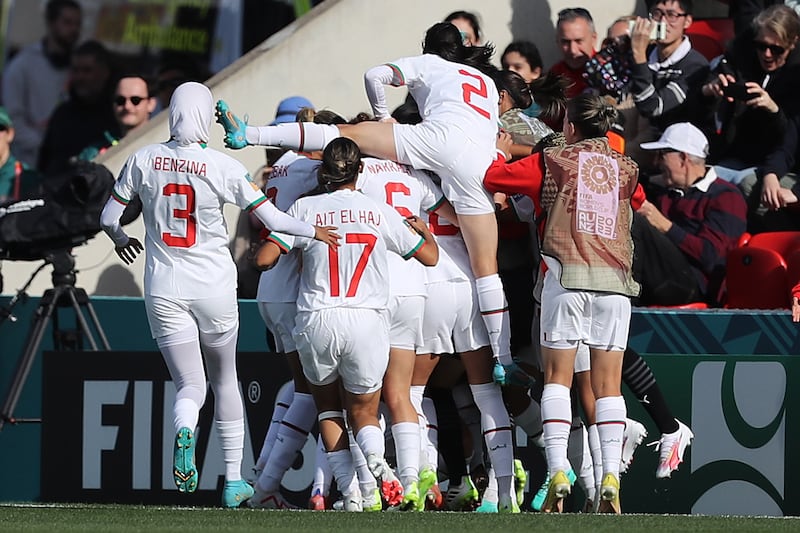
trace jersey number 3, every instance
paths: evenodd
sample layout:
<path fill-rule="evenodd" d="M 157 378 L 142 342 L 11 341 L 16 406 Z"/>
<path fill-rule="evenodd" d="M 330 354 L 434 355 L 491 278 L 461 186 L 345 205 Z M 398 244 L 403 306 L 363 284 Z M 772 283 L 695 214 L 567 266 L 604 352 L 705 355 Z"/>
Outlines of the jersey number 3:
<path fill-rule="evenodd" d="M 185 208 L 176 208 L 172 210 L 172 216 L 176 219 L 185 220 L 186 226 L 185 236 L 174 235 L 165 231 L 161 236 L 164 243 L 172 247 L 187 248 L 193 246 L 196 242 L 196 238 L 197 222 L 194 214 L 195 208 L 195 191 L 191 185 L 185 184 L 169 183 L 164 186 L 162 192 L 166 196 L 179 195 L 185 197 Z"/>
<path fill-rule="evenodd" d="M 358 260 L 352 277 L 348 285 L 345 297 L 355 297 L 362 276 L 378 238 L 374 234 L 364 233 L 348 233 L 345 236 L 345 244 L 362 244 L 364 247 Z M 340 297 L 339 253 L 337 247 L 328 247 L 329 261 L 329 276 L 331 295 L 333 297 Z"/>

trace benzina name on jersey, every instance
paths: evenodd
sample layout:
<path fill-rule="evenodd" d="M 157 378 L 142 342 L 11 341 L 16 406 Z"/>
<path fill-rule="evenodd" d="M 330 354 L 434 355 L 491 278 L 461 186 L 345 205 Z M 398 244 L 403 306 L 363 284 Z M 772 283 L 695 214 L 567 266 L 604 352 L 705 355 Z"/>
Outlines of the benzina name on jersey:
<path fill-rule="evenodd" d="M 361 210 L 356 211 L 345 209 L 345 210 L 317 213 L 315 219 L 315 224 L 321 226 L 346 224 L 351 223 L 363 223 L 378 226 L 381 224 L 381 213 L 377 212 Z"/>
<path fill-rule="evenodd" d="M 153 159 L 153 169 L 160 171 L 167 171 L 192 174 L 202 176 L 206 176 L 206 163 L 192 160 L 171 158 L 169 157 L 158 156 Z"/>

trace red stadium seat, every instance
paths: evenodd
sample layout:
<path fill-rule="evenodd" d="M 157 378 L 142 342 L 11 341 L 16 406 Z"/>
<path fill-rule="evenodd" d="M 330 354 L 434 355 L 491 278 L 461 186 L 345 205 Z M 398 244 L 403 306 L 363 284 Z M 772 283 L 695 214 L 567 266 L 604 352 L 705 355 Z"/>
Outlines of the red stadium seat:
<path fill-rule="evenodd" d="M 773 250 L 785 258 L 794 251 L 800 249 L 800 231 L 781 231 L 777 232 L 769 232 L 759 233 L 751 236 L 747 242 L 746 246 L 762 248 Z"/>
<path fill-rule="evenodd" d="M 726 280 L 727 296 L 725 307 L 737 309 L 781 309 L 789 307 L 789 283 L 787 272 L 787 265 L 783 257 L 777 251 L 751 246 L 745 246 L 732 250 L 728 255 Z"/>
<path fill-rule="evenodd" d="M 724 53 L 726 46 L 735 36 L 732 18 L 714 18 L 712 19 L 694 19 L 692 24 L 686 32 L 686 34 L 689 38 L 693 48 L 705 56 L 709 61 L 718 56 Z"/>

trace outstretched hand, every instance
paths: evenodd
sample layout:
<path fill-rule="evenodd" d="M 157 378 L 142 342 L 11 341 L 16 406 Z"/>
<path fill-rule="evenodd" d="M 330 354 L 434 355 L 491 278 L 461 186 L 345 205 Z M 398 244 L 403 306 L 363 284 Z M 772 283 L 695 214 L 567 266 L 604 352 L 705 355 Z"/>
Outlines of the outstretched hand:
<path fill-rule="evenodd" d="M 315 234 L 314 238 L 319 241 L 323 242 L 329 245 L 334 247 L 339 245 L 340 235 L 334 232 L 338 227 L 332 226 L 315 226 Z"/>
<path fill-rule="evenodd" d="M 130 237 L 127 244 L 123 246 L 119 246 L 115 247 L 115 252 L 122 260 L 126 265 L 132 264 L 135 259 L 143 250 L 143 245 L 137 238 Z"/>

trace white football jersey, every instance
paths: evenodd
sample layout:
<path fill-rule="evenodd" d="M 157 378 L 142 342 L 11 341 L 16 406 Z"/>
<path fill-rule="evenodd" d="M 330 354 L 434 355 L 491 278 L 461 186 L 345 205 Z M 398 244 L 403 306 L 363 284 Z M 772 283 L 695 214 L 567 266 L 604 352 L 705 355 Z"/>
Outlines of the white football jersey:
<path fill-rule="evenodd" d="M 499 94 L 493 81 L 475 68 L 465 65 L 448 61 L 434 54 L 423 55 L 398 59 L 386 64 L 395 71 L 396 85 L 405 85 L 418 105 L 419 111 L 424 121 L 433 121 L 442 122 L 451 127 L 457 127 L 468 133 L 477 142 L 488 141 L 491 146 L 495 145 L 499 120 L 498 111 Z"/>
<path fill-rule="evenodd" d="M 269 238 L 285 251 L 298 247 L 303 251 L 301 279 L 297 303 L 298 312 L 337 307 L 354 308 L 386 309 L 389 297 L 388 250 L 398 254 L 407 259 L 412 257 L 424 243 L 424 239 L 408 226 L 400 215 L 388 206 L 375 201 L 358 191 L 343 189 L 331 193 L 301 198 L 288 210 L 288 214 L 303 221 L 322 226 L 334 225 L 341 238 L 339 247 L 333 248 L 320 241 L 273 232 Z"/>
<path fill-rule="evenodd" d="M 145 292 L 150 295 L 191 299 L 205 298 L 235 291 L 237 282 L 236 268 L 229 250 L 229 238 L 222 210 L 224 203 L 232 203 L 243 209 L 252 210 L 268 200 L 252 181 L 241 163 L 227 155 L 196 143 L 180 147 L 175 141 L 143 147 L 128 158 L 111 193 L 124 205 L 136 196 L 142 200 L 142 211 L 146 232 L 145 240 L 146 258 L 144 281 Z"/>
<path fill-rule="evenodd" d="M 285 212 L 299 198 L 317 186 L 317 170 L 322 162 L 293 151 L 288 151 L 275 162 L 265 187 L 265 195 L 278 209 Z M 300 275 L 300 250 L 293 250 L 281 257 L 275 267 L 261 273 L 256 297 L 259 302 L 275 303 L 296 301 L 298 292 Z"/>
<path fill-rule="evenodd" d="M 445 200 L 440 188 L 433 183 L 426 173 L 395 162 L 372 158 L 362 158 L 363 168 L 356 182 L 357 188 L 369 197 L 378 202 L 383 202 L 392 207 L 403 217 L 420 216 L 422 212 L 434 210 Z M 390 292 L 394 296 L 425 296 L 426 267 L 416 261 L 407 261 L 395 254 L 389 254 Z"/>
<path fill-rule="evenodd" d="M 459 228 L 434 213 L 423 213 L 421 218 L 428 223 L 428 228 L 434 236 L 439 247 L 439 260 L 436 265 L 425 269 L 426 277 L 426 283 L 433 283 L 443 281 L 468 281 L 473 279 L 468 253 Z"/>

